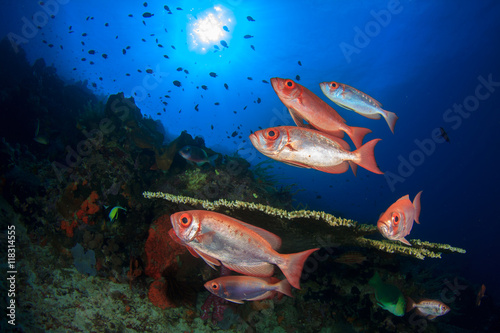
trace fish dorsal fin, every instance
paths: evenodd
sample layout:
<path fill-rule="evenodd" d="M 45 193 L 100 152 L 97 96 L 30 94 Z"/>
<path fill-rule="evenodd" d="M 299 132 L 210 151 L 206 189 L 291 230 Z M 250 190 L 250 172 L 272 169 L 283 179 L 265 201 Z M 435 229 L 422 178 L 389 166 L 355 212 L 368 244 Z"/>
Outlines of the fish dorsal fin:
<path fill-rule="evenodd" d="M 272 249 L 277 250 L 281 247 L 282 242 L 280 237 L 266 230 L 247 223 L 234 219 L 232 220 L 234 220 L 245 227 L 246 227 L 250 229 L 255 232 L 262 237 L 271 245 Z"/>
<path fill-rule="evenodd" d="M 220 266 L 220 264 L 219 260 L 216 259 L 195 249 L 192 250 L 196 252 L 211 268 L 216 269 L 215 266 Z M 189 250 L 189 247 L 188 248 Z"/>
<path fill-rule="evenodd" d="M 409 195 L 408 194 L 404 196 L 397 200 L 396 202 L 403 200 L 409 200 Z"/>
<path fill-rule="evenodd" d="M 246 275 L 261 277 L 269 277 L 273 275 L 274 271 L 274 266 L 268 263 L 263 263 L 259 265 L 253 266 L 240 266 L 235 264 L 231 264 L 224 262 L 223 261 L 223 265 L 228 268 L 239 273 Z"/>

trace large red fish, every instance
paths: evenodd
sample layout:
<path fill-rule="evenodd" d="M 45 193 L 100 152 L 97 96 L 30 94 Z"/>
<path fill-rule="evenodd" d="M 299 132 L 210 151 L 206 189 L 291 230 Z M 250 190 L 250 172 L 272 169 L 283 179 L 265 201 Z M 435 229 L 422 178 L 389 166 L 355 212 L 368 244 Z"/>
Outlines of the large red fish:
<path fill-rule="evenodd" d="M 304 263 L 310 254 L 319 249 L 318 248 L 292 254 L 281 254 L 275 251 L 281 246 L 281 239 L 273 233 L 219 213 L 200 210 L 192 210 L 175 213 L 171 215 L 171 220 L 175 233 L 179 240 L 193 252 L 202 257 L 209 266 L 213 267 L 221 264 L 230 269 L 243 274 L 262 277 L 270 277 L 274 271 L 273 263 L 280 268 L 292 286 L 298 289 L 300 288 L 300 277 Z"/>
<path fill-rule="evenodd" d="M 244 300 L 251 301 L 262 300 L 271 298 L 279 292 L 288 296 L 292 297 L 290 285 L 287 280 L 280 281 L 279 279 L 272 277 L 266 278 L 250 276 L 225 276 L 206 282 L 204 287 L 213 294 L 232 302 L 239 303 L 243 303 Z"/>
<path fill-rule="evenodd" d="M 335 103 L 343 107 L 351 110 L 370 119 L 379 119 L 382 115 L 388 124 L 393 134 L 395 125 L 398 118 L 395 113 L 388 111 L 382 109 L 382 104 L 370 96 L 348 85 L 332 81 L 330 82 L 324 82 L 320 83 L 320 87 L 325 96 L 327 97 Z"/>
<path fill-rule="evenodd" d="M 383 213 L 381 215 L 377 223 L 377 226 L 382 235 L 386 238 L 392 240 L 397 240 L 411 246 L 411 245 L 404 237 L 410 233 L 413 225 L 413 220 L 419 224 L 419 216 L 421 208 L 420 199 L 422 191 L 420 191 L 415 197 L 412 203 L 409 199 L 409 195 L 405 195 L 399 199 L 393 204 Z"/>
<path fill-rule="evenodd" d="M 345 132 L 350 137 L 356 147 L 358 148 L 362 145 L 363 137 L 372 131 L 368 129 L 359 127 L 351 127 L 345 124 L 345 120 L 330 106 L 320 98 L 308 89 L 290 79 L 272 78 L 271 81 L 273 87 L 279 98 L 288 109 L 295 123 L 300 127 L 312 127 L 323 132 L 342 138 Z"/>
<path fill-rule="evenodd" d="M 342 173 L 348 170 L 350 164 L 355 175 L 357 166 L 358 165 L 374 173 L 383 174 L 378 167 L 374 155 L 374 148 L 376 144 L 381 139 L 375 139 L 367 143 L 354 152 L 351 152 L 348 144 L 343 140 L 337 137 L 320 132 L 316 130 L 291 126 L 280 126 L 257 131 L 249 136 L 252 143 L 261 153 L 269 157 L 282 162 L 299 167 L 310 168 L 329 173 Z"/>

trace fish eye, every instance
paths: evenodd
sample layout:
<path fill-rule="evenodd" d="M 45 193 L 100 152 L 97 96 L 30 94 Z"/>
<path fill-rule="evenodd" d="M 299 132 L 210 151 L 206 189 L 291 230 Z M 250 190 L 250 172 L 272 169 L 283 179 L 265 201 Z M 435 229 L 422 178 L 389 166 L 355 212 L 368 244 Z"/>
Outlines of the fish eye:
<path fill-rule="evenodd" d="M 190 214 L 186 213 L 185 213 L 181 215 L 179 219 L 180 220 L 180 224 L 184 227 L 189 227 L 192 221 L 192 216 Z"/>
<path fill-rule="evenodd" d="M 395 225 L 398 225 L 400 221 L 400 218 L 398 214 L 397 213 L 393 213 L 392 220 Z"/>
<path fill-rule="evenodd" d="M 286 80 L 285 85 L 289 88 L 294 88 L 295 86 L 295 82 L 291 80 Z"/>
<path fill-rule="evenodd" d="M 337 88 L 338 86 L 339 85 L 335 82 L 332 82 L 331 85 L 332 88 Z"/>
<path fill-rule="evenodd" d="M 213 290 L 218 290 L 219 289 L 219 285 L 217 283 L 213 283 L 211 287 L 212 287 Z"/>
<path fill-rule="evenodd" d="M 279 132 L 274 129 L 269 129 L 266 133 L 266 137 L 271 140 L 274 140 L 278 138 L 279 134 Z"/>

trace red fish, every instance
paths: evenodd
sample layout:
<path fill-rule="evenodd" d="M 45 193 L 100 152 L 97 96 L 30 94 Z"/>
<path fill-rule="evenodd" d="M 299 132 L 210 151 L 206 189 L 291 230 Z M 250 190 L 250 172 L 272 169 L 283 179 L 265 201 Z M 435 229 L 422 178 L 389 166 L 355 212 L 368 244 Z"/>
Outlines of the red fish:
<path fill-rule="evenodd" d="M 300 279 L 303 266 L 309 255 L 319 249 L 317 248 L 293 254 L 281 254 L 275 251 L 281 246 L 281 238 L 268 231 L 219 213 L 200 210 L 192 210 L 171 214 L 171 221 L 176 235 L 181 242 L 198 255 L 204 259 L 206 263 L 212 267 L 222 264 L 226 267 L 242 274 L 263 277 L 269 277 L 273 275 L 274 269 L 273 263 L 280 268 L 292 286 L 298 289 L 300 288 Z"/>
<path fill-rule="evenodd" d="M 481 288 L 478 293 L 476 299 L 476 306 L 480 306 L 481 304 L 481 300 L 484 298 L 485 294 L 486 288 L 484 284 L 482 284 Z"/>
<path fill-rule="evenodd" d="M 345 120 L 330 106 L 320 98 L 308 89 L 290 79 L 272 78 L 271 81 L 273 87 L 279 98 L 288 109 L 295 123 L 300 127 L 314 128 L 320 131 L 342 138 L 345 132 L 350 137 L 356 147 L 358 148 L 362 145 L 363 137 L 372 131 L 368 129 L 359 127 L 351 127 L 345 124 Z"/>
<path fill-rule="evenodd" d="M 310 168 L 329 173 L 342 173 L 347 171 L 350 163 L 355 175 L 358 165 L 374 173 L 383 174 L 378 167 L 374 155 L 374 148 L 376 144 L 381 139 L 375 139 L 367 143 L 354 152 L 350 151 L 349 146 L 345 141 L 337 137 L 311 129 L 303 128 L 292 126 L 280 126 L 257 131 L 249 136 L 252 143 L 262 154 L 279 161 L 292 165 L 305 168 Z"/>
<path fill-rule="evenodd" d="M 450 310 L 450 309 L 447 305 L 440 301 L 427 299 L 422 300 L 416 304 L 411 298 L 408 297 L 407 302 L 407 307 L 406 312 L 408 312 L 415 308 L 417 308 L 416 313 L 430 320 L 443 315 L 447 314 Z"/>
<path fill-rule="evenodd" d="M 277 293 L 281 293 L 286 295 L 292 297 L 290 285 L 286 279 L 281 281 L 278 279 L 273 277 L 267 278 L 248 276 L 225 276 L 206 282 L 204 286 L 210 292 L 215 295 L 235 303 L 243 303 L 244 300 L 251 301 L 262 300 L 271 298 Z"/>
<path fill-rule="evenodd" d="M 411 245 L 404 237 L 410 233 L 413 225 L 413 220 L 419 224 L 419 217 L 421 208 L 420 199 L 422 191 L 420 191 L 415 197 L 412 203 L 409 199 L 409 194 L 402 197 L 393 204 L 383 213 L 381 215 L 377 223 L 377 226 L 381 234 L 386 238 L 392 240 L 397 240 L 411 246 Z"/>
<path fill-rule="evenodd" d="M 382 109 L 382 104 L 370 96 L 348 85 L 332 81 L 330 82 L 324 82 L 320 83 L 321 90 L 329 99 L 338 105 L 351 110 L 370 119 L 380 119 L 381 115 L 385 119 L 393 134 L 395 125 L 398 118 L 395 113 L 387 111 Z"/>

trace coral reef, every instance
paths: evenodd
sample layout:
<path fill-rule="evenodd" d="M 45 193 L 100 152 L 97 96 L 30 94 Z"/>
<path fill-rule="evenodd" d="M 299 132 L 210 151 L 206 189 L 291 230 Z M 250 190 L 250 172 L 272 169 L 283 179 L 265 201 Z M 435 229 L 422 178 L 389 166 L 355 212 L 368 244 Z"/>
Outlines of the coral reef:
<path fill-rule="evenodd" d="M 418 241 L 412 241 L 414 246 L 410 247 L 393 242 L 370 239 L 363 237 L 377 232 L 376 226 L 359 224 L 355 221 L 336 217 L 330 214 L 323 212 L 305 210 L 295 211 L 288 211 L 254 203 L 239 201 L 230 201 L 222 199 L 214 202 L 187 197 L 158 192 L 144 192 L 143 197 L 148 198 L 161 198 L 178 205 L 182 205 L 184 210 L 189 209 L 205 209 L 220 212 L 267 229 L 282 236 L 284 243 L 297 235 L 306 240 L 299 241 L 301 246 L 318 246 L 322 247 L 344 245 L 356 245 L 390 253 L 396 253 L 422 259 L 426 257 L 441 258 L 441 253 L 465 253 L 465 250 L 445 244 L 440 244 Z M 286 249 L 292 251 L 298 251 L 298 248 Z"/>

